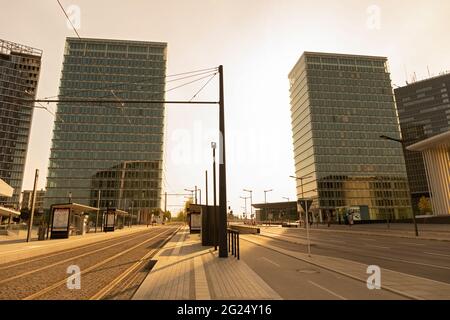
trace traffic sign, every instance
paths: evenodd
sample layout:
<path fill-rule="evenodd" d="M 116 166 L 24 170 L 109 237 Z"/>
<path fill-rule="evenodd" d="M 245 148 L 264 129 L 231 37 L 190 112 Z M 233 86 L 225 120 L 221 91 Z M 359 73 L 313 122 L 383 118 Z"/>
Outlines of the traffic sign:
<path fill-rule="evenodd" d="M 299 199 L 297 202 L 301 207 L 304 210 L 302 211 L 306 211 L 306 207 L 308 208 L 308 212 L 311 207 L 313 200 L 309 199 Z"/>

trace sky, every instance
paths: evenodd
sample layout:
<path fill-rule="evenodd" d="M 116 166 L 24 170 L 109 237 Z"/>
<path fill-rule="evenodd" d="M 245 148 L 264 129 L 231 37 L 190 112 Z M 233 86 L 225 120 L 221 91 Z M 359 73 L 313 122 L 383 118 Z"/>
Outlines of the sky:
<path fill-rule="evenodd" d="M 253 203 L 264 202 L 264 190 L 274 189 L 267 194 L 267 202 L 284 201 L 283 197 L 296 198 L 295 181 L 288 177 L 294 173 L 288 74 L 304 51 L 313 51 L 386 56 L 389 60 L 393 86 L 403 86 L 415 76 L 419 80 L 450 70 L 450 45 L 446 35 L 450 29 L 450 2 L 446 0 L 343 0 L 339 1 L 323 0 L 307 1 L 295 0 L 60 0 L 74 21 L 81 37 L 168 42 L 167 75 L 224 65 L 226 141 L 228 202 L 235 214 L 244 212 L 244 200 L 239 197 L 248 195 L 243 189 L 253 190 Z M 180 193 L 197 185 L 201 190 L 204 203 L 205 170 L 209 171 L 209 203 L 212 203 L 212 160 L 210 143 L 218 138 L 218 110 L 216 106 L 168 105 L 166 111 L 165 158 L 164 186 L 168 193 Z M 70 28 L 56 0 L 1 0 L 0 38 L 42 49 L 44 53 L 37 97 L 55 96 L 58 92 L 65 38 L 75 36 L 74 31 Z M 43 109 L 35 109 L 27 158 L 23 189 L 32 189 L 35 168 L 40 170 L 38 188 L 45 188 L 54 117 Z M 167 99 L 189 100 L 200 87 L 201 83 L 168 93 Z M 217 76 L 195 99 L 218 101 Z M 168 197 L 168 208 L 176 212 L 186 199 L 182 197 Z M 49 105 L 50 109 L 55 110 L 57 105 Z M 249 200 L 246 211 L 250 212 Z"/>

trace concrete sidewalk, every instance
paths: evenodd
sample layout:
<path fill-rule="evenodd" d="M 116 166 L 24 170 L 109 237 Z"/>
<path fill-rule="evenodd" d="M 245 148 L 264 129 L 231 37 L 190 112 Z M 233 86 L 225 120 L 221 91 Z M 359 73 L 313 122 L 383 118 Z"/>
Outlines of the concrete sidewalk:
<path fill-rule="evenodd" d="M 6 263 L 27 258 L 31 258 L 39 255 L 51 253 L 101 241 L 111 239 L 116 237 L 151 229 L 144 226 L 135 226 L 131 228 L 119 229 L 113 232 L 103 233 L 105 232 L 89 233 L 82 235 L 72 236 L 67 239 L 61 239 L 38 241 L 11 243 L 0 243 L 0 264 Z"/>
<path fill-rule="evenodd" d="M 450 284 L 423 278 L 394 271 L 387 269 L 381 269 L 381 286 L 384 289 L 411 299 L 420 300 L 446 300 L 450 299 Z M 264 247 L 294 258 L 298 259 L 323 268 L 363 282 L 366 282 L 369 275 L 366 273 L 368 265 L 344 259 L 318 255 L 314 254 L 310 257 L 306 254 L 281 248 L 276 246 L 270 245 L 268 239 L 264 237 L 255 235 L 242 235 L 241 239 Z"/>
<path fill-rule="evenodd" d="M 243 300 L 263 300 L 282 299 L 279 295 L 262 280 L 246 263 L 231 256 L 225 259 L 217 258 L 217 253 L 211 247 L 201 247 L 200 234 L 189 234 L 188 228 L 185 227 L 176 234 L 159 252 L 153 259 L 158 261 L 134 295 L 133 300 Z"/>
<path fill-rule="evenodd" d="M 380 225 L 353 225 L 351 228 L 347 225 L 331 225 L 329 228 L 325 225 L 314 226 L 310 228 L 310 232 L 323 232 L 340 233 L 355 234 L 373 236 L 386 236 L 400 238 L 445 241 L 450 241 L 450 225 L 427 225 L 426 227 L 422 225 L 418 225 L 419 237 L 416 237 L 414 231 L 414 226 L 407 224 L 391 224 L 389 230 L 386 225 L 382 224 Z M 265 226 L 260 228 L 263 230 L 266 229 L 281 228 L 280 226 Z"/>

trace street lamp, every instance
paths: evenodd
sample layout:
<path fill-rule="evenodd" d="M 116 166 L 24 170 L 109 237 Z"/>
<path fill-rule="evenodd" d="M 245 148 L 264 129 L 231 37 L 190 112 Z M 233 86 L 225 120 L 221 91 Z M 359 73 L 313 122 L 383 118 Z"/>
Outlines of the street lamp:
<path fill-rule="evenodd" d="M 72 192 L 69 192 L 68 196 L 69 198 L 69 203 L 72 203 Z"/>
<path fill-rule="evenodd" d="M 251 217 L 253 220 L 253 214 L 252 199 L 252 190 L 243 189 L 244 192 L 249 192 L 250 196 L 250 201 L 251 211 L 250 214 L 251 212 Z"/>
<path fill-rule="evenodd" d="M 287 200 L 288 203 L 290 200 L 290 198 L 288 197 L 281 197 L 286 200 Z"/>
<path fill-rule="evenodd" d="M 306 179 L 312 178 L 312 176 L 305 176 L 301 177 L 291 176 L 290 177 L 295 179 L 300 180 L 301 184 L 301 192 L 302 198 L 304 197 L 303 190 L 303 180 Z"/>
<path fill-rule="evenodd" d="M 264 191 L 264 195 L 265 203 L 267 203 L 266 199 L 266 195 L 268 192 L 272 192 L 274 190 L 272 189 L 268 190 L 266 190 Z"/>
<path fill-rule="evenodd" d="M 194 194 L 195 190 L 191 189 L 184 189 L 184 191 L 191 192 L 191 198 L 193 202 L 194 199 Z"/>
<path fill-rule="evenodd" d="M 245 205 L 245 210 L 244 212 L 246 218 L 247 215 L 247 199 L 251 198 L 249 197 L 242 197 L 242 196 L 239 198 L 244 199 Z"/>
<path fill-rule="evenodd" d="M 381 139 L 390 140 L 396 142 L 401 143 L 402 147 L 403 155 L 405 160 L 405 156 L 406 152 L 405 153 L 406 148 L 405 144 L 406 142 L 402 139 L 398 139 L 390 137 L 385 135 L 381 135 L 380 137 Z M 417 237 L 419 236 L 417 224 L 413 207 L 413 202 L 411 194 L 410 193 L 410 197 L 412 212 L 412 217 L 414 225 L 416 238 Z"/>

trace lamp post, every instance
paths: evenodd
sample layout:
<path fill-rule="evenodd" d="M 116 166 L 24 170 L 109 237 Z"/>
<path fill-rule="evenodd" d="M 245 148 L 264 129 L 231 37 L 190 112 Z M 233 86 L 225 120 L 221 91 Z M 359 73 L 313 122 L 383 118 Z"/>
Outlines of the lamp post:
<path fill-rule="evenodd" d="M 406 148 L 405 144 L 406 142 L 402 139 L 398 139 L 390 137 L 385 135 L 381 135 L 380 137 L 381 139 L 390 140 L 396 142 L 401 143 L 402 147 L 403 155 L 405 159 L 405 157 L 406 151 L 405 153 Z M 412 212 L 412 216 L 415 232 L 416 237 L 418 237 L 419 236 L 417 224 L 413 207 L 413 203 L 411 193 L 409 199 L 410 197 Z"/>
<path fill-rule="evenodd" d="M 290 198 L 288 197 L 283 197 L 281 198 L 287 200 L 288 203 L 290 200 Z"/>
<path fill-rule="evenodd" d="M 267 203 L 266 195 L 268 192 L 272 192 L 273 190 L 274 189 L 270 189 L 268 190 L 264 190 L 264 199 L 266 205 Z M 264 209 L 266 217 L 266 219 L 268 215 L 267 212 L 267 207 Z"/>
<path fill-rule="evenodd" d="M 247 199 L 251 198 L 249 197 L 242 197 L 242 196 L 239 198 L 244 199 L 244 203 L 245 209 L 244 214 L 246 218 L 247 216 Z"/>
<path fill-rule="evenodd" d="M 130 228 L 133 224 L 134 214 L 134 200 L 132 200 L 131 203 L 131 219 Z"/>
<path fill-rule="evenodd" d="M 72 192 L 69 192 L 68 196 L 69 200 L 69 203 L 72 203 Z"/>
<path fill-rule="evenodd" d="M 266 196 L 266 195 L 268 192 L 272 192 L 274 190 L 272 189 L 268 190 L 264 190 L 264 197 L 265 203 L 267 203 Z"/>
<path fill-rule="evenodd" d="M 250 195 L 250 204 L 251 208 L 250 209 L 251 217 L 253 220 L 253 214 L 252 199 L 252 190 L 243 189 L 244 192 L 248 192 Z"/>
<path fill-rule="evenodd" d="M 192 189 L 184 189 L 184 191 L 191 192 L 191 198 L 193 202 L 194 200 L 194 191 L 196 194 L 196 190 Z M 196 205 L 196 201 L 195 199 L 195 203 Z"/>
<path fill-rule="evenodd" d="M 98 188 L 97 199 L 97 209 L 96 218 L 95 229 L 95 233 L 97 233 L 98 221 L 100 209 L 101 190 L 99 189 Z"/>

